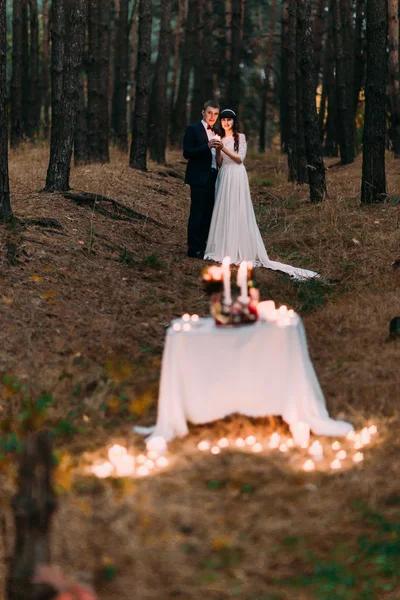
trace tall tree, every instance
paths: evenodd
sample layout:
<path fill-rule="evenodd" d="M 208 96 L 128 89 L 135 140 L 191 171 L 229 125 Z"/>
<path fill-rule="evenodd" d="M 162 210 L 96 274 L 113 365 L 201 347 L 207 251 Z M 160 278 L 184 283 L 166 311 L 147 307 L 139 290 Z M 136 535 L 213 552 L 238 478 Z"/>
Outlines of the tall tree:
<path fill-rule="evenodd" d="M 172 114 L 171 119 L 171 123 L 170 142 L 173 147 L 180 147 L 187 124 L 187 104 L 189 88 L 190 76 L 192 68 L 192 58 L 194 50 L 194 41 L 196 24 L 197 6 L 197 0 L 189 0 L 187 23 L 185 31 L 185 37 L 182 55 L 178 94 Z"/>
<path fill-rule="evenodd" d="M 288 35 L 288 22 L 289 18 L 288 7 L 288 0 L 283 0 L 282 4 L 281 21 L 281 43 L 280 66 L 280 74 L 281 78 L 280 83 L 280 127 L 281 149 L 282 152 L 288 152 L 288 145 L 287 147 L 288 140 L 288 46 L 289 42 Z"/>
<path fill-rule="evenodd" d="M 119 12 L 117 26 L 117 32 L 115 41 L 114 72 L 113 98 L 112 107 L 112 128 L 114 137 L 114 141 L 121 150 L 127 151 L 128 147 L 127 112 L 128 108 L 126 99 L 129 79 L 129 0 L 120 0 Z"/>
<path fill-rule="evenodd" d="M 310 187 L 310 199 L 312 202 L 321 201 L 324 197 L 326 192 L 325 171 L 322 153 L 322 146 L 320 136 L 316 106 L 315 87 L 315 64 L 313 56 L 313 45 L 311 21 L 311 4 L 310 0 L 298 0 L 298 32 L 300 39 L 300 72 L 302 84 L 301 88 L 302 98 L 302 112 L 305 136 L 305 144 L 307 160 L 308 180 Z"/>
<path fill-rule="evenodd" d="M 354 139 L 353 116 L 353 99 L 348 84 L 348 74 L 349 70 L 347 50 L 347 37 L 346 30 L 347 24 L 343 25 L 343 12 L 341 9 L 341 0 L 331 0 L 331 10 L 332 14 L 336 77 L 337 93 L 337 107 L 339 136 L 340 156 L 342 164 L 349 164 L 354 162 Z"/>
<path fill-rule="evenodd" d="M 360 92 L 364 84 L 366 59 L 365 44 L 365 0 L 356 0 L 355 26 L 354 47 L 354 73 L 353 77 L 354 85 L 354 116 L 356 115 L 359 101 Z"/>
<path fill-rule="evenodd" d="M 110 35 L 110 4 L 101 0 L 89 0 L 88 23 L 88 142 L 89 161 L 104 163 L 109 162 L 109 75 Z"/>
<path fill-rule="evenodd" d="M 40 117 L 41 106 L 43 106 L 43 129 L 44 135 L 47 139 L 50 125 L 50 65 L 50 33 L 48 7 L 49 0 L 42 0 L 42 55 L 41 64 L 40 83 L 39 106 L 39 119 Z"/>
<path fill-rule="evenodd" d="M 79 83 L 79 94 L 76 119 L 74 138 L 74 161 L 75 165 L 86 164 L 90 162 L 89 157 L 88 134 L 88 126 L 87 107 L 85 95 L 85 83 L 83 73 L 81 73 Z"/>
<path fill-rule="evenodd" d="M 385 153 L 386 127 L 386 105 L 387 63 L 386 47 L 387 39 L 387 11 L 382 9 L 381 0 L 367 0 L 367 68 L 365 94 L 365 116 L 363 138 L 363 159 L 362 168 L 361 201 L 364 205 L 384 201 L 386 194 Z"/>
<path fill-rule="evenodd" d="M 193 77 L 193 85 L 191 97 L 191 122 L 197 121 L 201 112 L 202 107 L 205 101 L 202 92 L 202 87 L 204 63 L 204 44 L 203 40 L 204 36 L 205 24 L 204 20 L 205 14 L 205 0 L 197 0 L 196 5 L 196 25 L 194 37 L 194 50 L 192 59 Z"/>
<path fill-rule="evenodd" d="M 398 0 L 388 0 L 388 31 L 389 53 L 389 86 L 390 108 L 390 135 L 395 158 L 400 158 L 400 77 L 399 54 L 399 20 L 398 16 L 399 8 L 399 4 Z"/>
<path fill-rule="evenodd" d="M 178 0 L 178 12 L 175 26 L 174 37 L 174 51 L 172 75 L 171 88 L 170 110 L 172 114 L 177 95 L 180 59 L 183 46 L 184 32 L 187 17 L 188 5 L 188 0 Z"/>
<path fill-rule="evenodd" d="M 6 71 L 7 42 L 6 19 L 6 0 L 0 0 L 0 222 L 7 222 L 11 221 L 13 217 L 11 207 L 8 168 L 8 108 Z"/>
<path fill-rule="evenodd" d="M 296 159 L 296 180 L 298 184 L 308 183 L 308 178 L 306 148 L 306 144 L 304 124 L 303 105 L 303 94 L 302 92 L 304 83 L 302 79 L 300 64 L 302 56 L 302 42 L 300 33 L 302 26 L 300 21 L 301 13 L 298 0 L 297 0 L 296 23 L 296 103 L 296 121 L 297 125 L 296 130 L 296 150 L 297 154 Z"/>
<path fill-rule="evenodd" d="M 23 2 L 26 0 L 13 0 L 13 5 L 12 64 L 11 93 L 11 121 L 10 140 L 12 149 L 16 147 L 24 140 L 24 133 L 23 88 L 24 72 L 23 68 L 24 64 L 23 57 L 24 48 L 23 41 L 23 28 L 22 24 L 23 18 Z"/>
<path fill-rule="evenodd" d="M 326 53 L 325 57 L 324 82 L 324 86 L 326 89 L 327 105 L 326 128 L 326 136 L 324 152 L 326 156 L 333 157 L 338 157 L 338 124 L 337 101 L 336 85 L 335 66 L 335 57 L 334 52 L 332 14 L 328 14 L 328 31 Z M 322 119 L 323 115 L 321 115 L 320 124 L 322 124 Z"/>
<path fill-rule="evenodd" d="M 163 0 L 161 7 L 161 17 L 158 54 L 157 60 L 154 72 L 150 104 L 149 125 L 149 141 L 150 155 L 152 159 L 161 164 L 165 164 L 166 160 L 166 151 L 168 132 L 169 114 L 167 82 L 169 67 L 171 40 L 171 32 L 172 0 Z"/>
<path fill-rule="evenodd" d="M 69 189 L 69 183 L 70 165 L 73 145 L 75 125 L 79 96 L 80 75 L 85 36 L 87 9 L 86 0 L 52 0 L 52 117 L 50 157 L 45 189 L 47 191 L 64 191 Z"/>
<path fill-rule="evenodd" d="M 269 21 L 269 30 L 267 40 L 265 58 L 265 68 L 264 73 L 265 75 L 263 88 L 261 94 L 262 95 L 261 100 L 260 125 L 259 136 L 259 152 L 265 152 L 266 142 L 265 138 L 266 134 L 267 109 L 268 103 L 268 97 L 270 86 L 270 79 L 272 68 L 276 19 L 276 0 L 272 0 Z"/>
<path fill-rule="evenodd" d="M 297 7 L 296 0 L 288 0 L 288 25 L 287 48 L 288 79 L 287 92 L 287 144 L 289 181 L 293 182 L 297 180 L 297 103 L 296 78 L 296 68 L 297 64 L 296 55 L 296 40 L 297 18 Z"/>
<path fill-rule="evenodd" d="M 150 65 L 151 67 L 151 42 L 152 20 L 152 4 L 151 0 L 139 0 L 139 22 L 138 45 L 138 55 L 136 75 L 136 96 L 132 127 L 132 138 L 129 163 L 130 167 L 141 170 L 147 170 L 147 136 L 149 105 L 151 88 Z"/>
<path fill-rule="evenodd" d="M 245 7 L 244 0 L 232 0 L 232 24 L 231 59 L 229 81 L 229 94 L 228 98 L 230 106 L 236 111 L 239 111 L 242 90 L 241 73 L 241 69 L 240 65 L 242 56 L 243 20 L 244 9 Z"/>
<path fill-rule="evenodd" d="M 315 69 L 315 73 L 316 77 L 315 83 L 316 89 L 319 82 L 319 75 L 321 67 L 321 59 L 322 53 L 323 41 L 325 30 L 325 12 L 327 0 L 318 0 L 317 3 L 315 16 L 313 24 L 313 45 Z"/>

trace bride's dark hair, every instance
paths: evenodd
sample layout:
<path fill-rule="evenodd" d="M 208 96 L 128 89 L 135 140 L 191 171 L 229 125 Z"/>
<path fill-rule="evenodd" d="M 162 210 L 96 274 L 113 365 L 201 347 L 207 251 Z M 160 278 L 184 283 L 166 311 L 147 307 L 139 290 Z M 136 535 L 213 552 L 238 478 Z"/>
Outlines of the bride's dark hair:
<path fill-rule="evenodd" d="M 225 137 L 225 130 L 223 129 L 221 120 L 224 118 L 229 118 L 233 119 L 233 123 L 232 130 L 234 141 L 234 150 L 237 154 L 239 150 L 239 135 L 240 131 L 239 124 L 236 113 L 230 109 L 224 109 L 219 116 L 221 125 L 220 130 L 221 128 L 221 138 Z"/>

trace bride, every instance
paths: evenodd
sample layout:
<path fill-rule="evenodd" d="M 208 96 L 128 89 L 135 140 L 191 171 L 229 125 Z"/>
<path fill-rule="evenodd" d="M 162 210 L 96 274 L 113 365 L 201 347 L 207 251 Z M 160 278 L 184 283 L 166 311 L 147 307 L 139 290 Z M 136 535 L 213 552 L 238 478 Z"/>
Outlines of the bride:
<path fill-rule="evenodd" d="M 317 273 L 270 260 L 261 237 L 257 224 L 252 203 L 247 173 L 243 163 L 247 150 L 247 145 L 245 135 L 239 132 L 237 117 L 235 112 L 230 109 L 224 109 L 220 114 L 222 129 L 222 148 L 217 150 L 217 162 L 220 167 L 216 184 L 215 204 L 204 259 L 221 262 L 225 256 L 229 256 L 232 264 L 238 264 L 244 260 L 251 261 L 254 265 L 284 272 L 297 279 L 305 279 L 319 277 Z"/>

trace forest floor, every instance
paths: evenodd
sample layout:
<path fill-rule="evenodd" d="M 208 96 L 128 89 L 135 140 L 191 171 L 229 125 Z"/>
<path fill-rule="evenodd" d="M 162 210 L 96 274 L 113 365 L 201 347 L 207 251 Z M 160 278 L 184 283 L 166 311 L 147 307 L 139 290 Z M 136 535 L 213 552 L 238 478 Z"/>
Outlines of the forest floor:
<path fill-rule="evenodd" d="M 46 426 L 55 433 L 59 464 L 57 471 L 58 509 L 53 523 L 52 559 L 66 571 L 94 585 L 101 600 L 206 600 L 398 599 L 400 595 L 400 416 L 400 341 L 388 341 L 389 321 L 400 313 L 399 271 L 393 265 L 400 251 L 400 174 L 397 161 L 387 156 L 388 199 L 383 205 L 361 208 L 359 202 L 361 159 L 346 167 L 335 166 L 337 159 L 327 161 L 328 198 L 318 206 L 308 203 L 308 187 L 287 183 L 286 157 L 278 154 L 250 154 L 247 161 L 257 219 L 271 259 L 320 271 L 322 280 L 299 284 L 279 273 L 258 269 L 255 274 L 263 299 L 271 298 L 298 311 L 304 320 L 311 356 L 332 416 L 353 422 L 357 430 L 374 422 L 379 429 L 371 445 L 363 449 L 365 458 L 361 467 L 345 460 L 342 472 L 329 471 L 330 454 L 313 474 L 300 470 L 306 454 L 271 451 L 259 455 L 229 450 L 215 456 L 197 451 L 198 440 L 253 435 L 264 441 L 275 428 L 287 434 L 284 424 L 267 419 L 249 419 L 238 415 L 202 427 L 192 427 L 189 436 L 169 444 L 171 467 L 150 477 L 128 481 L 96 480 L 83 471 L 88 457 L 105 456 L 109 445 L 119 441 L 141 452 L 144 440 L 133 432 L 133 424 L 148 425 L 155 423 L 158 384 L 165 329 L 171 319 L 187 311 L 207 315 L 208 303 L 198 277 L 203 264 L 185 256 L 189 190 L 183 183 L 184 163 L 179 153 L 169 153 L 167 167 L 150 164 L 146 174 L 127 167 L 127 157 L 114 151 L 110 165 L 72 167 L 71 191 L 102 194 L 154 220 L 142 220 L 116 208 L 116 214 L 132 220 L 117 219 L 111 202 L 99 202 L 102 212 L 58 194 L 42 194 L 48 159 L 48 148 L 26 148 L 10 155 L 10 180 L 14 215 L 26 224 L 0 230 L 1 415 L 0 452 L 0 599 L 3 595 L 7 562 L 12 551 L 13 527 L 9 503 L 15 484 L 14 450 L 25 430 Z M 27 219 L 57 219 L 40 224 Z"/>

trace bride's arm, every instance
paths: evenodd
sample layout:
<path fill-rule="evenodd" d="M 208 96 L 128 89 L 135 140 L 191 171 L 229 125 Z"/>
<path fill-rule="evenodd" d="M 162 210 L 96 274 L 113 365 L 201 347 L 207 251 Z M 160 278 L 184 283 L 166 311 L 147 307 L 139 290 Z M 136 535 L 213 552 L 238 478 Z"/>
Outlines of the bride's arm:
<path fill-rule="evenodd" d="M 220 166 L 222 165 L 223 159 L 222 155 L 221 154 L 221 149 L 217 148 L 216 153 L 216 157 L 217 165 Z"/>
<path fill-rule="evenodd" d="M 236 153 L 231 151 L 227 148 L 225 146 L 222 148 L 222 152 L 223 152 L 229 156 L 232 160 L 238 164 L 242 164 L 246 155 L 247 147 L 247 145 L 245 137 L 243 134 L 240 134 L 239 143 L 239 153 Z"/>

